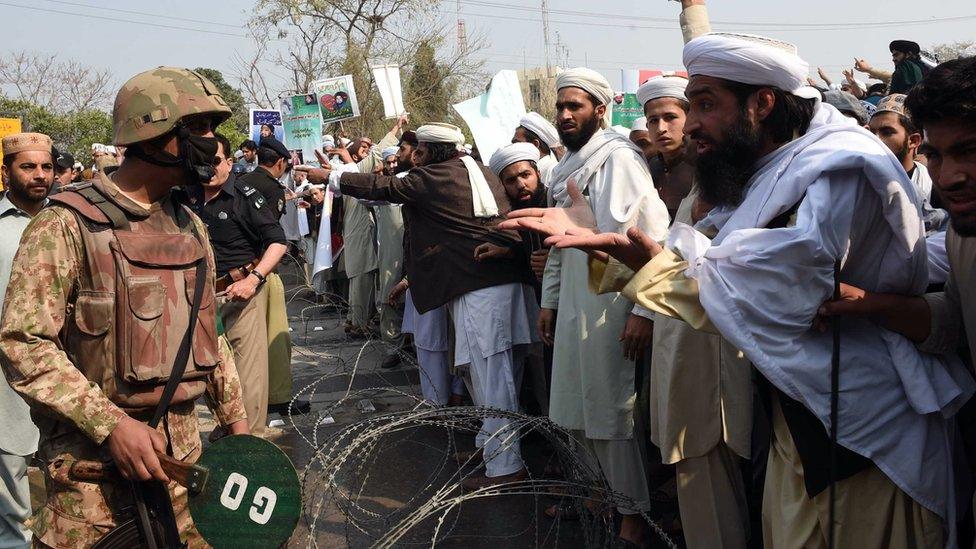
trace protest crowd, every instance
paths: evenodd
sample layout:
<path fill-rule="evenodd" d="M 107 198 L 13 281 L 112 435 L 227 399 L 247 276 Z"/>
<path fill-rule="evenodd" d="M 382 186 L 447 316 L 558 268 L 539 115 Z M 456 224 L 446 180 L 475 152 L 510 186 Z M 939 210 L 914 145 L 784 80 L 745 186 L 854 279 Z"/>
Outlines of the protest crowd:
<path fill-rule="evenodd" d="M 567 432 L 579 453 L 620 497 L 609 509 L 598 491 L 581 507 L 553 498 L 544 513 L 552 520 L 579 520 L 582 512 L 614 518 L 620 547 L 648 546 L 650 516 L 687 548 L 973 547 L 976 446 L 973 356 L 976 344 L 976 57 L 938 63 L 911 40 L 891 41 L 892 72 L 859 58 L 840 85 L 817 76 L 792 44 L 756 35 L 711 32 L 704 0 L 682 0 L 683 71 L 650 77 L 635 92 L 644 114 L 630 127 L 610 126 L 615 91 L 601 73 L 579 66 L 555 75 L 555 120 L 528 111 L 503 145 L 486 155 L 458 126 L 439 121 L 412 127 L 409 115 L 395 112 L 386 135 L 304 133 L 311 144 L 295 144 L 284 127 L 290 116 L 325 107 L 323 88 L 285 99 L 280 108 L 252 113 L 255 136 L 236 144 L 214 130 L 231 112 L 211 81 L 189 69 L 161 67 L 135 75 L 120 88 L 114 104 L 114 143 L 92 145 L 94 166 L 83 166 L 41 133 L 23 132 L 2 137 L 4 194 L 0 202 L 0 357 L 7 382 L 0 384 L 0 547 L 89 548 L 114 527 L 129 499 L 127 481 L 166 482 L 180 536 L 191 547 L 205 546 L 187 511 L 187 490 L 163 471 L 166 459 L 194 463 L 203 449 L 194 403 L 202 397 L 220 426 L 211 436 L 264 435 L 271 415 L 307 415 L 310 403 L 294 396 L 285 288 L 277 269 L 287 255 L 298 258 L 319 301 L 341 295 L 348 338 L 384 342 L 384 371 L 417 361 L 423 401 L 433 407 L 468 406 L 543 416 Z M 559 466 L 530 471 L 510 416 L 487 414 L 472 452 L 483 469 L 461 481 L 460 491 L 471 492 L 541 476 L 560 478 Z M 112 461 L 120 474 L 115 480 L 79 481 L 70 475 L 77 460 Z M 328 112 L 353 112 L 355 97 L 339 78 L 328 93 Z M 38 463 L 44 478 L 43 506 L 32 512 L 26 469 Z"/>

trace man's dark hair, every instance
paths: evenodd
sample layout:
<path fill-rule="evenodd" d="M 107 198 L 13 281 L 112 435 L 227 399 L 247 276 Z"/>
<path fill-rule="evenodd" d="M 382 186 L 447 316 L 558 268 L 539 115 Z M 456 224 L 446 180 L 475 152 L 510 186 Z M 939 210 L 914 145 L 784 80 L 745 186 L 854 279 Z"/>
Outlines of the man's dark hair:
<path fill-rule="evenodd" d="M 792 140 L 797 136 L 805 134 L 808 129 L 814 113 L 816 102 L 811 99 L 801 98 L 785 91 L 767 86 L 753 85 L 730 81 L 726 81 L 725 85 L 736 96 L 741 107 L 745 107 L 748 97 L 764 87 L 772 90 L 775 98 L 775 104 L 769 115 L 761 124 L 763 129 L 775 143 L 784 143 Z"/>
<path fill-rule="evenodd" d="M 869 86 L 866 91 L 866 96 L 870 96 L 876 94 L 884 95 L 887 89 L 887 85 L 883 83 L 876 83 Z"/>
<path fill-rule="evenodd" d="M 401 135 L 399 143 L 401 144 L 406 143 L 411 145 L 415 147 L 419 144 L 415 132 L 408 130 Z"/>
<path fill-rule="evenodd" d="M 2 164 L 9 169 L 11 168 L 15 157 L 17 153 L 7 154 L 3 155 Z"/>
<path fill-rule="evenodd" d="M 434 164 L 450 160 L 458 156 L 458 151 L 456 145 L 452 143 L 435 143 L 430 142 L 426 143 L 428 151 L 426 164 Z"/>
<path fill-rule="evenodd" d="M 233 154 L 231 149 L 229 140 L 222 134 L 218 133 L 214 133 L 214 137 L 218 142 L 222 148 L 225 158 L 233 158 Z"/>
<path fill-rule="evenodd" d="M 281 156 L 274 150 L 268 147 L 259 147 L 257 151 L 257 158 L 259 165 L 267 167 L 273 166 L 282 156 Z"/>
<path fill-rule="evenodd" d="M 529 129 L 524 126 L 519 126 L 523 131 L 528 141 L 538 141 L 541 147 L 541 152 L 544 154 L 549 154 L 551 150 L 546 142 L 539 137 L 536 133 Z"/>
<path fill-rule="evenodd" d="M 908 136 L 915 133 L 921 133 L 917 126 L 910 117 L 903 114 L 899 114 L 898 119 L 900 123 L 904 128 Z"/>
<path fill-rule="evenodd" d="M 976 124 L 976 57 L 966 57 L 942 63 L 934 69 L 919 83 L 912 88 L 905 102 L 905 108 L 909 113 L 914 124 L 920 131 L 928 124 L 949 120 L 969 124 Z"/>
<path fill-rule="evenodd" d="M 258 146 L 256 142 L 252 140 L 248 139 L 243 141 L 240 146 L 240 150 L 257 150 Z"/>

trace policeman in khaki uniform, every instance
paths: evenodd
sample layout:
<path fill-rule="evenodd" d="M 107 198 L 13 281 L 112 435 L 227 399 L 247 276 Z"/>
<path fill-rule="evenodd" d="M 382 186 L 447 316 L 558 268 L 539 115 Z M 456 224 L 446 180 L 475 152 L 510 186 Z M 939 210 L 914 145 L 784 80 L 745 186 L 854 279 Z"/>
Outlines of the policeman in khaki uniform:
<path fill-rule="evenodd" d="M 267 321 L 268 287 L 265 281 L 287 251 L 287 241 L 276 211 L 259 191 L 231 174 L 233 158 L 228 156 L 231 150 L 227 138 L 217 135 L 219 146 L 215 161 L 215 177 L 205 184 L 188 188 L 184 202 L 207 224 L 216 260 L 217 289 L 224 328 L 233 351 L 243 390 L 243 396 L 251 434 L 260 436 L 264 434 L 267 416 L 269 363 Z M 283 171 L 284 158 L 279 158 L 275 164 L 252 172 Z"/>
<path fill-rule="evenodd" d="M 182 461 L 195 461 L 202 447 L 193 402 L 203 394 L 218 421 L 232 434 L 248 432 L 240 382 L 231 357 L 218 346 L 213 278 L 216 267 L 204 223 L 170 196 L 172 187 L 209 182 L 217 145 L 211 130 L 231 113 L 215 86 L 201 75 L 186 69 L 161 67 L 133 76 L 119 91 L 113 111 L 115 144 L 127 147 L 125 162 L 109 176 L 101 174 L 95 182 L 67 186 L 26 228 L 13 265 L 0 332 L 3 369 L 11 386 L 28 402 L 41 434 L 37 456 L 43 461 L 47 492 L 46 503 L 30 521 L 37 545 L 64 548 L 87 548 L 115 526 L 133 499 L 126 478 L 167 482 L 181 536 L 192 547 L 205 546 L 188 515 L 186 490 L 166 478 L 155 452 L 162 452 Z M 146 425 L 160 398 L 184 336 L 192 329 L 191 354 L 170 405 L 157 430 Z M 80 482 L 68 472 L 75 460 L 110 460 L 119 468 L 119 480 Z M 198 322 L 189 327 L 190 310 L 196 298 L 200 303 Z M 197 297 L 197 276 L 206 276 Z"/>

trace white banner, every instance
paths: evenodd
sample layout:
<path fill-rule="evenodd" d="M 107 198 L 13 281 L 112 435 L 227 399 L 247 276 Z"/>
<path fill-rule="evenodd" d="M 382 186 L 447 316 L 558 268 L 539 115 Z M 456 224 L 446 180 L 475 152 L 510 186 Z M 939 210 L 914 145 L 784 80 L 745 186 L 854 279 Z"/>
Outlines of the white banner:
<path fill-rule="evenodd" d="M 510 142 L 521 118 L 526 112 L 517 73 L 511 70 L 502 70 L 493 77 L 488 92 L 452 106 L 467 124 L 473 136 L 483 162 L 487 163 L 495 151 Z"/>
<path fill-rule="evenodd" d="M 316 246 L 314 254 L 314 258 L 312 274 L 313 278 L 318 273 L 332 267 L 333 263 L 331 226 L 330 222 L 333 199 L 333 194 L 331 190 L 326 190 Z"/>
<path fill-rule="evenodd" d="M 398 65 L 378 65 L 376 66 L 371 66 L 372 73 L 383 102 L 384 110 L 384 116 L 387 118 L 394 118 L 400 116 L 406 112 L 403 101 L 399 67 Z"/>

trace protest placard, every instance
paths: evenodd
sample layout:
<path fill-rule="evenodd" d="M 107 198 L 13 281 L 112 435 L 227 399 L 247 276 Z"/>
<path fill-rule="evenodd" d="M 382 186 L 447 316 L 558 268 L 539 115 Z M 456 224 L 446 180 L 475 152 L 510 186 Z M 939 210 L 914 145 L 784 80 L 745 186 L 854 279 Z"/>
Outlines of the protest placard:
<path fill-rule="evenodd" d="M 467 124 L 473 136 L 482 159 L 487 162 L 498 148 L 510 142 L 521 118 L 526 112 L 517 73 L 511 70 L 503 70 L 495 75 L 487 92 L 452 106 Z"/>
<path fill-rule="evenodd" d="M 316 158 L 314 151 L 321 146 L 322 126 L 322 120 L 317 96 L 313 93 L 283 97 L 282 106 L 282 119 L 284 130 L 284 144 L 289 150 L 302 152 L 298 157 L 300 162 L 317 165 Z"/>
<path fill-rule="evenodd" d="M 403 102 L 399 66 L 397 65 L 377 65 L 371 67 L 375 82 L 382 98 L 384 107 L 384 116 L 387 118 L 395 118 L 406 112 Z"/>
<path fill-rule="evenodd" d="M 282 115 L 279 110 L 267 109 L 250 109 L 249 113 L 250 127 L 250 139 L 260 144 L 263 129 L 264 135 L 273 135 L 280 141 L 284 141 L 284 130 L 282 124 Z"/>
<path fill-rule="evenodd" d="M 311 84 L 309 92 L 315 94 L 318 98 L 321 120 L 324 125 L 360 116 L 358 103 L 351 74 L 339 77 L 324 79 L 316 81 Z"/>

